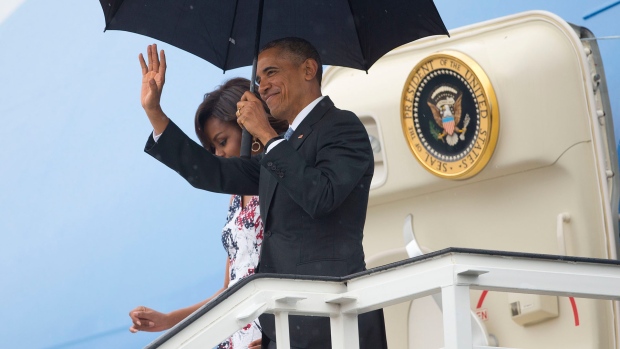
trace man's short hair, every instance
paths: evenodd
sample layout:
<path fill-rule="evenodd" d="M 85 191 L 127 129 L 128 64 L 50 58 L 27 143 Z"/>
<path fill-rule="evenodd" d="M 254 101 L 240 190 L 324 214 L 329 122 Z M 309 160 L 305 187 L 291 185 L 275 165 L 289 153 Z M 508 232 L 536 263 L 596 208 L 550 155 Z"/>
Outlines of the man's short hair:
<path fill-rule="evenodd" d="M 307 59 L 312 59 L 316 61 L 318 65 L 316 76 L 319 86 L 321 86 L 322 78 L 322 64 L 320 56 L 317 50 L 311 43 L 304 39 L 296 37 L 289 37 L 275 40 L 268 43 L 260 50 L 259 54 L 268 49 L 275 48 L 283 50 L 289 54 L 295 59 L 297 64 L 301 64 Z"/>

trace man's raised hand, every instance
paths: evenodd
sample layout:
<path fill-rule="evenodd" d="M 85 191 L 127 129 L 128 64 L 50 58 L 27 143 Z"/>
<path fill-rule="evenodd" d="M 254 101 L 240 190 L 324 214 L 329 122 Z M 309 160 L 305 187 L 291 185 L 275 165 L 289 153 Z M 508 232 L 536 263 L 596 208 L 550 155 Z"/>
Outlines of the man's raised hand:
<path fill-rule="evenodd" d="M 147 52 L 148 66 L 141 52 L 139 55 L 139 59 L 142 70 L 141 104 L 150 120 L 156 134 L 161 134 L 168 124 L 169 120 L 163 112 L 161 108 L 160 101 L 163 88 L 165 82 L 166 62 L 165 54 L 162 49 L 158 58 L 157 44 L 147 46 Z"/>
<path fill-rule="evenodd" d="M 147 46 L 148 66 L 141 52 L 139 56 L 139 59 L 142 70 L 141 104 L 146 111 L 152 110 L 160 108 L 160 100 L 163 87 L 165 82 L 166 62 L 164 50 L 161 50 L 159 58 L 157 54 L 157 44 Z"/>

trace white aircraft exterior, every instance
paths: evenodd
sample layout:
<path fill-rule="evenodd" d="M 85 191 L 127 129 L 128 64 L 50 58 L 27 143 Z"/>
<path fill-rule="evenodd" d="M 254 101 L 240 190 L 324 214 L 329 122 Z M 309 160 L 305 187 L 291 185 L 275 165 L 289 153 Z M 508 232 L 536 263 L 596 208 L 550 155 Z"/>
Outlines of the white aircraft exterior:
<path fill-rule="evenodd" d="M 619 1 L 551 1 L 547 2 L 451 1 L 437 1 L 437 6 L 451 33 L 451 38 L 431 38 L 402 47 L 387 55 L 366 73 L 333 67 L 325 73 L 325 90 L 340 107 L 355 111 L 366 125 L 376 151 L 376 173 L 371 194 L 365 244 L 369 268 L 450 247 L 457 247 L 611 259 L 617 259 L 618 219 L 617 153 L 620 101 L 620 42 L 617 21 L 620 9 Z M 102 33 L 104 19 L 97 1 L 6 0 L 0 4 L 0 174 L 0 267 L 2 271 L 0 336 L 5 346 L 17 348 L 133 348 L 148 345 L 158 334 L 129 334 L 127 311 L 141 304 L 167 311 L 200 301 L 220 287 L 224 255 L 217 235 L 225 217 L 227 198 L 196 191 L 140 151 L 150 130 L 139 106 L 137 95 L 139 72 L 136 55 L 153 40 L 128 33 Z M 483 125 L 495 139 L 477 164 L 459 152 L 431 162 L 432 147 L 424 146 L 418 153 L 404 112 L 408 106 L 406 86 L 415 84 L 415 69 L 436 55 L 436 62 L 461 62 L 478 68 L 480 82 L 486 78 L 495 98 L 494 123 Z M 618 348 L 618 308 L 612 301 L 473 290 L 470 303 L 488 345 L 519 348 Z M 229 77 L 250 75 L 247 68 L 225 74 L 198 59 L 161 43 L 168 55 L 169 69 L 164 106 L 173 119 L 191 136 L 193 111 L 205 92 Z M 443 346 L 440 308 L 434 299 L 427 297 L 386 308 L 389 340 L 392 348 L 438 348 Z M 479 120 L 462 104 L 458 123 L 456 103 L 464 85 L 433 91 L 415 91 L 428 96 L 417 107 L 427 106 L 427 137 L 451 138 L 454 147 L 467 145 L 467 133 Z M 455 168 L 464 161 L 475 169 L 461 174 Z M 435 74 L 455 77 L 459 69 L 453 67 Z M 590 29 L 578 34 L 567 22 Z M 436 119 L 431 106 L 447 109 Z M 551 13 L 521 13 L 530 10 L 545 10 Z M 451 129 L 450 113 L 457 125 Z"/>

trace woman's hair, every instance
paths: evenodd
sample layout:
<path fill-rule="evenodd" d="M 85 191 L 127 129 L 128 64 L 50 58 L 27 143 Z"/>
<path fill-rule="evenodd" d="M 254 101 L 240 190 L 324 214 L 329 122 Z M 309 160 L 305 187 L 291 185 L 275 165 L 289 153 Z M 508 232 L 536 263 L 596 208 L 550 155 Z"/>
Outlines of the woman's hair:
<path fill-rule="evenodd" d="M 205 148 L 213 152 L 212 146 L 204 132 L 204 128 L 207 120 L 212 117 L 228 123 L 233 124 L 238 127 L 236 115 L 237 108 L 237 104 L 245 92 L 250 90 L 250 80 L 243 78 L 234 78 L 227 81 L 212 92 L 205 94 L 203 102 L 198 106 L 195 117 L 195 132 L 201 143 Z M 278 120 L 269 115 L 269 121 L 271 125 L 277 133 L 283 133 L 288 127 L 288 123 L 283 120 Z M 266 112 L 269 114 L 269 110 L 265 102 L 261 100 Z M 260 99 L 260 97 L 255 91 L 255 95 Z"/>

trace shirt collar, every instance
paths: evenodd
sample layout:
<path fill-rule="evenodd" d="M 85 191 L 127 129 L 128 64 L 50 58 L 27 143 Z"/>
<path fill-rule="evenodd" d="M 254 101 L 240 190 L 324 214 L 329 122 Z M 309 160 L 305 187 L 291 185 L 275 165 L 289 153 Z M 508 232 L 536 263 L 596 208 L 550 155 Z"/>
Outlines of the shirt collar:
<path fill-rule="evenodd" d="M 297 128 L 310 112 L 325 96 L 321 96 L 316 99 L 307 105 L 295 118 L 293 122 L 290 126 L 293 130 L 296 130 Z"/>

